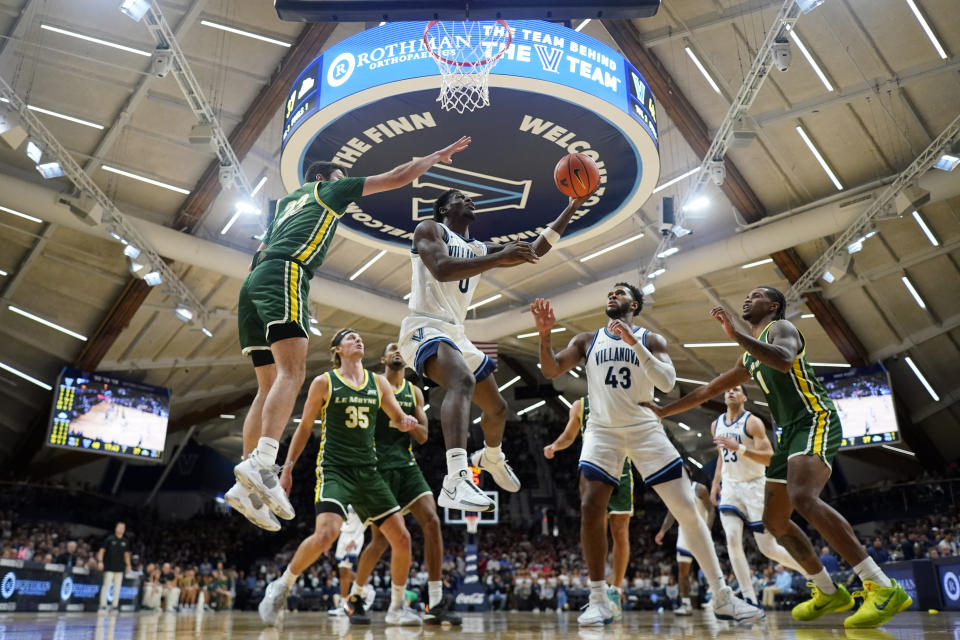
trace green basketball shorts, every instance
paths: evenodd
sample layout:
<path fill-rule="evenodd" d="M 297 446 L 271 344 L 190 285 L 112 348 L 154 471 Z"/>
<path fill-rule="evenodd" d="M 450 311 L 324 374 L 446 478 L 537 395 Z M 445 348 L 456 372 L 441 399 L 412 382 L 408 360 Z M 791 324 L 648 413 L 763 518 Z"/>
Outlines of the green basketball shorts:
<path fill-rule="evenodd" d="M 414 465 L 377 470 L 386 483 L 397 502 L 401 507 L 402 514 L 408 513 L 412 504 L 425 495 L 433 495 L 418 465 Z"/>
<path fill-rule="evenodd" d="M 832 469 L 832 462 L 840 446 L 842 439 L 842 428 L 838 415 L 830 410 L 813 414 L 809 423 L 799 423 L 783 427 L 778 448 L 774 453 L 766 470 L 766 479 L 775 482 L 786 483 L 789 458 L 802 455 L 814 455 L 820 457 L 827 466 Z"/>
<path fill-rule="evenodd" d="M 304 337 L 308 336 L 309 318 L 308 300 L 310 275 L 299 263 L 278 259 L 262 261 L 246 277 L 241 287 L 238 306 L 239 341 L 244 355 L 256 350 L 269 350 L 270 343 L 279 339 L 299 335 L 299 331 L 289 335 L 268 335 L 272 326 L 297 326 Z"/>
<path fill-rule="evenodd" d="M 607 509 L 608 514 L 628 514 L 632 516 L 634 511 L 634 485 L 632 469 L 632 463 L 628 457 L 624 465 L 623 471 L 619 480 L 619 485 L 614 490 L 610 498 Z"/>
<path fill-rule="evenodd" d="M 347 467 L 339 466 L 319 466 L 317 470 L 317 483 L 315 493 L 315 513 L 339 513 L 345 520 L 347 516 L 347 505 L 352 505 L 360 519 L 366 523 L 378 525 L 392 514 L 399 511 L 400 507 L 386 483 L 374 466 Z"/>

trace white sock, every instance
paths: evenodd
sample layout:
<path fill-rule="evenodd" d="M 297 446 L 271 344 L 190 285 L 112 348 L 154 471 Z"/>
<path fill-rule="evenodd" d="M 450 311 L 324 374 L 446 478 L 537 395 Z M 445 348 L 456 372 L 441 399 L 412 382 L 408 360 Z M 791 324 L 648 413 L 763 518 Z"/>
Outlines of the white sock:
<path fill-rule="evenodd" d="M 596 581 L 589 580 L 588 582 L 590 590 L 589 602 L 595 604 L 603 604 L 607 603 L 606 584 L 604 580 Z"/>
<path fill-rule="evenodd" d="M 300 575 L 292 573 L 288 565 L 285 571 L 280 578 L 280 581 L 284 583 L 288 588 L 293 587 L 296 581 Z"/>
<path fill-rule="evenodd" d="M 485 445 L 484 455 L 489 457 L 492 460 L 497 461 L 501 459 L 502 453 L 502 448 L 500 444 L 494 446 L 488 445 L 485 441 L 484 445 Z"/>
<path fill-rule="evenodd" d="M 405 584 L 392 584 L 391 589 L 391 595 L 390 610 L 394 610 L 401 609 L 403 605 L 405 594 Z"/>
<path fill-rule="evenodd" d="M 683 530 L 690 551 L 704 574 L 711 589 L 717 594 L 725 585 L 718 558 L 710 533 L 705 523 L 696 510 L 694 503 L 696 497 L 689 481 L 685 476 L 680 478 L 655 485 L 654 489 Z"/>
<path fill-rule="evenodd" d="M 831 595 L 837 591 L 836 586 L 830 577 L 826 569 L 822 567 L 818 573 L 814 574 L 804 574 L 807 579 L 815 583 L 818 588 L 826 595 Z"/>
<path fill-rule="evenodd" d="M 442 586 L 442 581 L 438 580 L 436 581 L 428 581 L 428 604 L 430 608 L 432 608 L 440 603 L 443 597 Z"/>
<path fill-rule="evenodd" d="M 351 596 L 355 595 L 363 598 L 362 586 L 355 580 L 350 590 L 349 595 Z"/>
<path fill-rule="evenodd" d="M 726 535 L 728 553 L 731 566 L 734 574 L 740 586 L 742 598 L 757 602 L 756 594 L 752 585 L 750 568 L 745 554 L 742 542 L 743 522 L 739 517 L 726 513 L 721 513 L 721 522 Z"/>
<path fill-rule="evenodd" d="M 468 469 L 467 460 L 467 453 L 465 449 L 461 448 L 454 448 L 446 450 L 447 470 L 447 476 L 456 476 L 462 471 Z"/>
<path fill-rule="evenodd" d="M 889 587 L 893 585 L 890 580 L 871 557 L 867 556 L 865 559 L 852 568 L 862 581 L 869 580 L 875 582 L 882 587 Z"/>
<path fill-rule="evenodd" d="M 681 597 L 681 603 L 684 605 L 688 606 L 692 606 L 691 600 L 690 597 Z"/>
<path fill-rule="evenodd" d="M 257 462 L 264 466 L 270 466 L 275 465 L 279 446 L 278 440 L 266 437 L 261 437 L 255 450 Z"/>

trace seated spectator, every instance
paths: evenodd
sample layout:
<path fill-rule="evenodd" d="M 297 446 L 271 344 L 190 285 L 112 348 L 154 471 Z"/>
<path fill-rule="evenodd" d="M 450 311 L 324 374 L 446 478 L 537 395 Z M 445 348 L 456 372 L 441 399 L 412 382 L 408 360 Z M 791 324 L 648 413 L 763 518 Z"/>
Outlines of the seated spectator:
<path fill-rule="evenodd" d="M 775 570 L 772 586 L 767 586 L 763 588 L 762 605 L 766 608 L 775 608 L 775 595 L 779 593 L 787 594 L 792 590 L 792 575 L 782 565 L 777 564 Z"/>
<path fill-rule="evenodd" d="M 867 552 L 870 557 L 878 564 L 883 564 L 890 561 L 890 552 L 884 547 L 882 538 L 878 536 L 873 539 L 872 545 L 868 547 Z"/>
<path fill-rule="evenodd" d="M 829 547 L 824 546 L 821 550 L 820 558 L 819 558 L 822 564 L 828 573 L 832 574 L 839 571 L 839 563 L 837 559 L 830 551 Z"/>

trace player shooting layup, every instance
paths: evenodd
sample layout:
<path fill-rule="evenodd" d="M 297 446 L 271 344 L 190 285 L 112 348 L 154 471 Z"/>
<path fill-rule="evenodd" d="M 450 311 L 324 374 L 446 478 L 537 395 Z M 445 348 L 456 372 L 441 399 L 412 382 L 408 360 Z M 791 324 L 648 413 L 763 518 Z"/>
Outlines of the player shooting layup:
<path fill-rule="evenodd" d="M 314 162 L 307 168 L 305 185 L 278 201 L 276 214 L 255 256 L 252 269 L 241 287 L 238 307 L 239 339 L 243 354 L 251 356 L 258 384 L 258 391 L 243 424 L 244 460 L 233 469 L 238 483 L 225 494 L 226 501 L 256 525 L 271 531 L 279 530 L 280 526 L 276 516 L 289 520 L 294 517 L 294 510 L 278 481 L 275 464 L 280 438 L 290 419 L 296 399 L 304 381 L 308 339 L 308 315 L 309 281 L 324 259 L 341 217 L 350 203 L 366 196 L 403 187 L 439 162 L 450 163 L 454 154 L 467 148 L 471 138 L 463 137 L 448 147 L 375 176 L 349 178 L 345 168 L 330 162 Z"/>
<path fill-rule="evenodd" d="M 686 396 L 661 408 L 649 406 L 661 417 L 686 411 L 721 393 L 753 378 L 762 389 L 774 418 L 783 430 L 780 447 L 772 456 L 766 471 L 765 500 L 762 523 L 791 554 L 810 581 L 812 598 L 794 607 L 792 614 L 796 620 L 814 620 L 829 612 L 847 611 L 854 606 L 854 600 L 844 587 L 833 582 L 804 533 L 790 518 L 794 508 L 811 524 L 855 571 L 865 586 L 865 599 L 858 611 L 844 620 L 845 627 L 878 627 L 912 604 L 912 599 L 896 581 L 888 577 L 867 553 L 847 520 L 819 497 L 831 473 L 831 464 L 842 440 L 842 429 L 835 407 L 805 358 L 805 340 L 795 326 L 785 318 L 785 296 L 773 287 L 759 286 L 749 292 L 742 306 L 742 316 L 750 325 L 750 336 L 738 331 L 724 308 L 714 308 L 711 313 L 727 335 L 746 350 L 735 366 Z"/>
<path fill-rule="evenodd" d="M 714 614 L 719 618 L 743 621 L 764 617 L 763 611 L 734 596 L 730 588 L 724 584 L 721 569 L 706 525 L 695 510 L 693 490 L 684 472 L 681 457 L 667 437 L 657 415 L 640 403 L 652 401 L 655 387 L 667 393 L 675 385 L 675 371 L 663 337 L 633 324 L 634 318 L 642 310 L 643 294 L 636 286 L 618 282 L 607 294 L 606 314 L 611 321 L 600 331 L 578 333 L 557 355 L 551 349 L 551 332 L 556 320 L 548 300 L 537 299 L 531 306 L 540 337 L 540 361 L 544 377 L 553 379 L 567 372 L 584 359 L 591 409 L 584 435 L 580 461 L 581 539 L 589 575 L 590 599 L 587 607 L 578 619 L 580 625 L 608 625 L 614 618 L 605 586 L 606 532 L 606 509 L 613 490 L 618 486 L 624 460 L 629 456 L 647 486 L 656 492 L 687 534 L 689 549 L 698 562 L 715 594 Z"/>
<path fill-rule="evenodd" d="M 573 215 L 590 196 L 572 199 L 562 213 L 532 242 L 486 243 L 470 238 L 468 228 L 476 216 L 472 199 L 456 189 L 443 192 L 434 205 L 434 219 L 420 223 L 415 230 L 412 252 L 412 293 L 409 303 L 410 314 L 402 321 L 399 341 L 401 356 L 421 375 L 426 375 L 446 390 L 441 410 L 441 426 L 446 447 L 447 471 L 437 502 L 439 506 L 474 512 L 493 510 L 494 502 L 473 483 L 466 452 L 471 399 L 483 412 L 481 426 L 486 447 L 473 453 L 471 463 L 489 472 L 502 489 L 512 492 L 520 490 L 520 484 L 500 449 L 508 407 L 491 375 L 495 367 L 493 361 L 474 346 L 465 336 L 464 321 L 481 273 L 491 269 L 537 262 L 559 239 Z"/>

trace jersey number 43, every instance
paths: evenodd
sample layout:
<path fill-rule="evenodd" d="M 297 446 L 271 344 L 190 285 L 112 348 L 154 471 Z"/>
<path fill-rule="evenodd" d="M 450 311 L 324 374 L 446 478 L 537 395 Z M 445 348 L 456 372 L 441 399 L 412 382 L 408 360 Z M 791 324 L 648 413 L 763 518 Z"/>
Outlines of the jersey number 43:
<path fill-rule="evenodd" d="M 609 366 L 604 383 L 614 388 L 618 388 L 628 389 L 631 385 L 631 373 L 629 367 L 622 367 L 616 372 L 614 366 Z"/>

